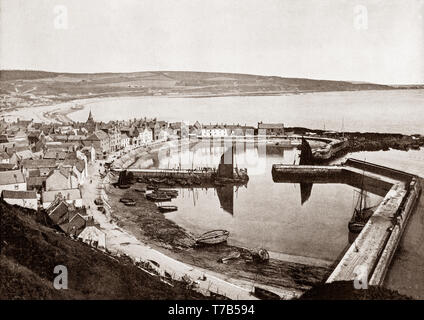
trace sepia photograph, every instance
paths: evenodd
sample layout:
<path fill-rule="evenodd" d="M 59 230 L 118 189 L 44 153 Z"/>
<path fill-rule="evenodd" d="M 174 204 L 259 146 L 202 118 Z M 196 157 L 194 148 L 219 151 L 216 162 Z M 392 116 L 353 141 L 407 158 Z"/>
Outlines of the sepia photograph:
<path fill-rule="evenodd" d="M 89 0 L 0 0 L 0 300 L 136 300 L 146 308 L 156 301 L 163 315 L 191 318 L 237 315 L 251 317 L 261 314 L 259 300 L 293 300 L 424 300 L 424 55 L 424 0 Z"/>

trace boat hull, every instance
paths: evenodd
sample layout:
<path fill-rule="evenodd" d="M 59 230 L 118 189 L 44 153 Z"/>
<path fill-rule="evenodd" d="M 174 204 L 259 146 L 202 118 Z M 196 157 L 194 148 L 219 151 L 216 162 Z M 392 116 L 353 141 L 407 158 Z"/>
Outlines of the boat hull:
<path fill-rule="evenodd" d="M 225 230 L 213 230 L 203 234 L 203 235 L 199 237 L 196 241 L 197 244 L 210 245 L 214 245 L 226 242 L 229 236 L 229 232 Z"/>
<path fill-rule="evenodd" d="M 177 211 L 178 209 L 178 207 L 176 206 L 159 206 L 158 208 L 160 212 L 164 213 L 169 212 Z"/>

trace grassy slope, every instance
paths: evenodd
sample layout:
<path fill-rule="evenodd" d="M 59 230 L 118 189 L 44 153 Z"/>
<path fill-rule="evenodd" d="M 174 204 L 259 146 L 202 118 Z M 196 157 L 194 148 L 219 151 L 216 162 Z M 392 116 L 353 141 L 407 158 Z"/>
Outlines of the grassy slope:
<path fill-rule="evenodd" d="M 0 200 L 0 242 L 1 246 L 0 269 L 0 299 L 204 299 L 202 295 L 186 289 L 182 284 L 176 283 L 174 287 L 169 287 L 155 278 L 148 275 L 124 259 L 113 258 L 82 243 L 71 239 L 36 221 L 33 213 L 9 205 Z M 60 264 L 68 267 L 69 277 L 68 282 L 69 290 L 55 290 L 52 285 L 55 275 L 53 271 L 55 266 Z"/>
<path fill-rule="evenodd" d="M 2 70 L 0 74 L 0 85 L 3 93 L 15 92 L 15 88 L 20 92 L 31 90 L 32 95 L 43 94 L 47 95 L 66 94 L 71 96 L 82 95 L 101 95 L 136 94 L 141 95 L 150 94 L 149 89 L 157 90 L 161 88 L 162 94 L 181 94 L 214 95 L 235 94 L 239 95 L 293 92 L 328 91 L 367 90 L 394 89 L 390 86 L 365 83 L 356 83 L 341 81 L 318 80 L 295 78 L 287 78 L 272 76 L 264 76 L 241 74 L 198 72 L 161 71 L 125 73 L 96 73 L 92 74 L 58 73 L 38 71 Z"/>

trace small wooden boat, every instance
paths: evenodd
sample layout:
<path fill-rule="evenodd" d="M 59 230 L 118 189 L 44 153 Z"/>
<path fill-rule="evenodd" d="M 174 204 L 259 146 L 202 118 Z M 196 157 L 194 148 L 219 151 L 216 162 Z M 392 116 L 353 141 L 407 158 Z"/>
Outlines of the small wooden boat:
<path fill-rule="evenodd" d="M 146 182 L 144 178 L 143 177 L 139 177 L 138 179 L 137 177 L 137 182 L 142 183 Z"/>
<path fill-rule="evenodd" d="M 140 188 L 136 188 L 134 189 L 136 192 L 145 193 L 146 191 L 146 189 Z"/>
<path fill-rule="evenodd" d="M 212 245 L 221 243 L 226 242 L 229 236 L 229 231 L 225 230 L 213 230 L 203 234 L 198 238 L 196 239 L 196 243 L 199 244 L 203 244 Z"/>
<path fill-rule="evenodd" d="M 129 189 L 130 187 L 130 185 L 128 184 L 120 184 L 117 186 L 121 189 Z"/>
<path fill-rule="evenodd" d="M 359 193 L 359 195 L 354 211 L 353 215 L 351 219 L 348 224 L 348 228 L 350 232 L 356 234 L 360 233 L 372 215 L 374 211 L 375 207 L 368 207 L 366 202 L 367 200 L 367 195 L 364 189 L 362 180 L 361 190 L 357 193 Z"/>
<path fill-rule="evenodd" d="M 156 190 L 159 188 L 157 186 L 151 185 L 147 185 L 146 188 L 148 190 Z"/>
<path fill-rule="evenodd" d="M 129 206 L 135 206 L 136 204 L 137 203 L 133 200 L 131 201 L 124 202 L 124 205 Z"/>
<path fill-rule="evenodd" d="M 173 205 L 165 205 L 161 206 L 158 206 L 159 211 L 163 213 L 177 211 L 178 209 L 178 207 Z"/>
<path fill-rule="evenodd" d="M 226 264 L 224 263 L 226 263 L 230 261 L 231 260 L 238 259 L 240 256 L 240 252 L 236 251 L 237 252 L 233 252 L 227 256 L 219 259 L 218 262 Z"/>
<path fill-rule="evenodd" d="M 121 198 L 120 201 L 121 202 L 125 204 L 125 203 L 130 202 L 134 202 L 134 200 L 130 198 Z"/>
<path fill-rule="evenodd" d="M 253 291 L 252 294 L 253 295 L 258 298 L 262 300 L 281 300 L 281 297 L 277 294 L 266 289 L 255 286 Z"/>
<path fill-rule="evenodd" d="M 171 197 L 165 194 L 161 194 L 151 193 L 150 194 L 146 194 L 146 199 L 150 200 L 151 201 L 159 202 L 170 201 L 171 199 Z"/>
<path fill-rule="evenodd" d="M 172 198 L 176 198 L 178 195 L 179 194 L 177 190 L 165 189 L 158 189 L 156 192 L 156 193 L 161 194 L 165 194 L 171 197 Z"/>

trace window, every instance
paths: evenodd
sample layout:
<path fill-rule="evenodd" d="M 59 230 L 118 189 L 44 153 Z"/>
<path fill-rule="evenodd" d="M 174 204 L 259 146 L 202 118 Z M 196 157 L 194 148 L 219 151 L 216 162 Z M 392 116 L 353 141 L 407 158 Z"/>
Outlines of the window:
<path fill-rule="evenodd" d="M 19 185 L 15 185 L 14 188 L 15 190 L 19 190 Z"/>

